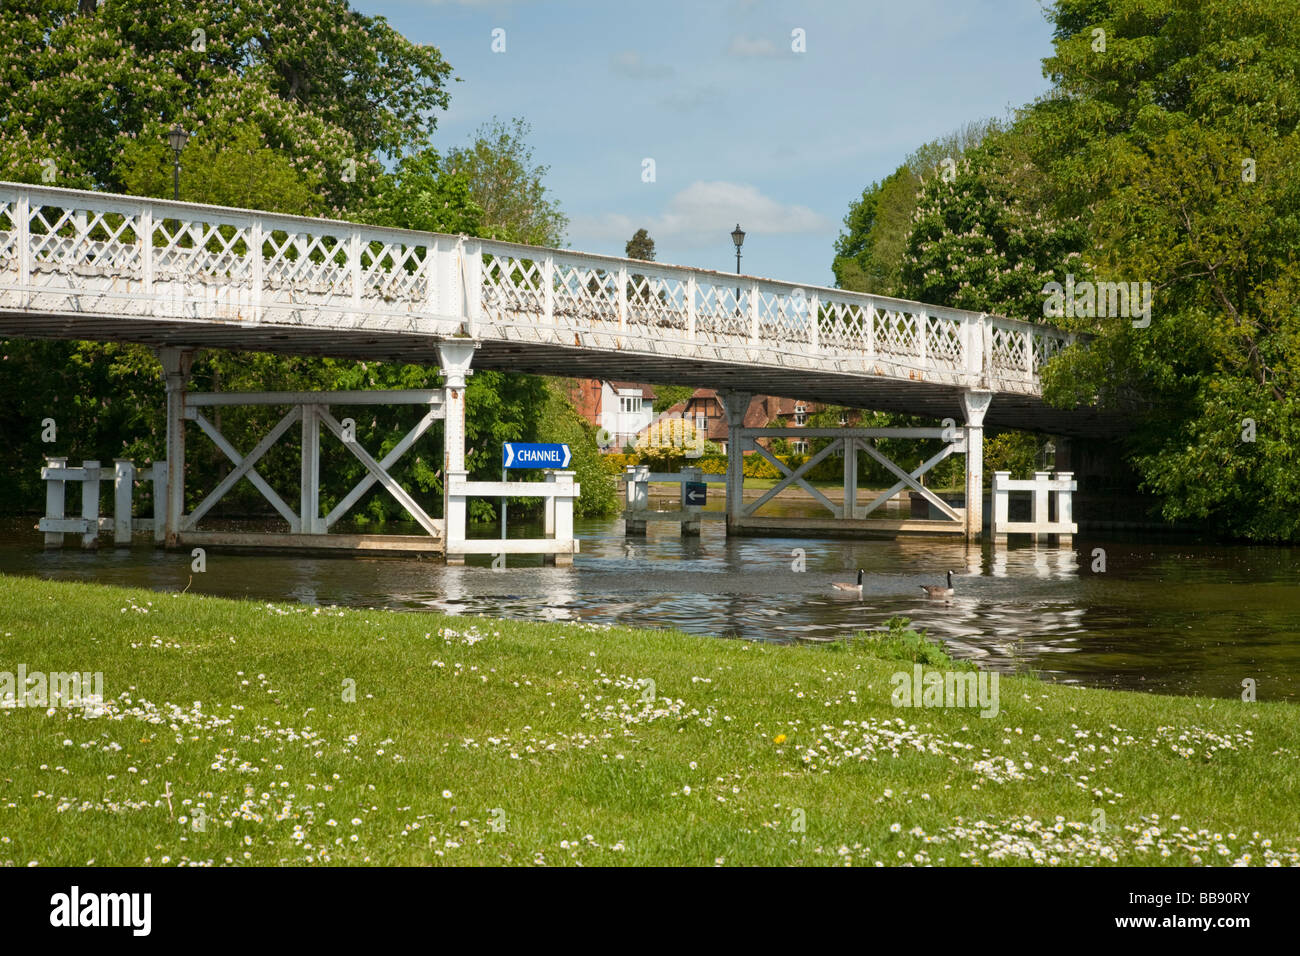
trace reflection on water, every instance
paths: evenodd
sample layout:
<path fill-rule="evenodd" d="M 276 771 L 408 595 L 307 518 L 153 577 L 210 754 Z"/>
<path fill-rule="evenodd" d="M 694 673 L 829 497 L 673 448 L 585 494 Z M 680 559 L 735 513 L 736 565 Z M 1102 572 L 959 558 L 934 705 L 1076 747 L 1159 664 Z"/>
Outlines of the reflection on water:
<path fill-rule="evenodd" d="M 1031 669 L 1054 681 L 1224 697 L 1239 696 L 1244 677 L 1257 680 L 1259 699 L 1300 699 L 1300 596 L 1295 585 L 1300 555 L 1295 549 L 1142 543 L 1076 538 L 1071 549 L 1028 546 L 968 548 L 952 539 L 899 538 L 891 540 L 727 539 L 719 522 L 706 522 L 700 539 L 678 538 L 676 524 L 652 525 L 647 538 L 625 539 L 621 520 L 579 524 L 583 550 L 573 569 L 542 567 L 538 558 L 519 558 L 526 565 L 494 572 L 483 557 L 466 567 L 446 567 L 434 559 L 208 553 L 208 572 L 190 577 L 188 552 L 165 552 L 151 548 L 45 551 L 29 520 L 0 524 L 0 572 L 180 590 L 224 596 L 549 620 L 580 619 L 774 641 L 826 641 L 878 626 L 893 615 L 905 616 L 946 642 L 953 654 L 1005 672 Z M 955 571 L 956 595 L 949 604 L 926 599 L 920 585 L 940 582 L 948 569 Z M 867 571 L 862 599 L 832 593 L 832 581 L 853 581 L 859 566 Z M 1095 547 L 1106 548 L 1106 573 L 1091 571 Z M 803 549 L 806 572 L 793 572 L 797 549 Z M 531 533 L 519 522 L 511 533 Z"/>

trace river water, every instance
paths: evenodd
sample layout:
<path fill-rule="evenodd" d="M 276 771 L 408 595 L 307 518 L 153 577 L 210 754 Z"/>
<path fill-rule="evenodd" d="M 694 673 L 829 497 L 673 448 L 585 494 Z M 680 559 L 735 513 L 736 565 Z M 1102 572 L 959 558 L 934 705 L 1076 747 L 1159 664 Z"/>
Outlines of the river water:
<path fill-rule="evenodd" d="M 191 575 L 189 554 L 146 547 L 45 550 L 31 519 L 0 521 L 0 573 L 194 592 L 230 597 L 533 619 L 614 622 L 640 627 L 670 627 L 704 635 L 784 642 L 834 640 L 902 615 L 947 644 L 951 653 L 1005 673 L 1032 670 L 1048 680 L 1176 694 L 1238 697 L 1245 678 L 1256 680 L 1259 700 L 1300 699 L 1300 549 L 1076 537 L 1068 549 L 1024 544 L 967 548 L 960 540 L 915 537 L 858 541 L 726 537 L 720 522 L 706 522 L 700 539 L 681 539 L 674 524 L 651 524 L 647 538 L 624 538 L 622 520 L 578 522 L 582 552 L 571 569 L 542 567 L 538 558 L 518 558 L 507 571 L 493 571 L 484 557 L 465 567 L 448 567 L 430 559 L 209 552 L 206 573 Z M 956 572 L 956 595 L 949 604 L 926 599 L 920 585 L 940 582 L 946 569 Z M 855 580 L 858 567 L 867 571 L 862 599 L 837 596 L 830 583 Z M 1098 547 L 1105 551 L 1105 572 L 1092 570 Z M 516 523 L 511 533 L 528 533 L 528 526 Z"/>

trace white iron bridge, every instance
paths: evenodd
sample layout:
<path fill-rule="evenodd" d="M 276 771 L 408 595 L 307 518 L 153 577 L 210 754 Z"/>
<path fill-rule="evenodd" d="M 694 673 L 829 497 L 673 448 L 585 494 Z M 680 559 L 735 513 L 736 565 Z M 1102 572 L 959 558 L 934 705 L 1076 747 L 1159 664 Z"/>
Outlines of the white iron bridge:
<path fill-rule="evenodd" d="M 975 391 L 991 393 L 984 423 L 1073 436 L 1113 430 L 1092 411 L 1051 409 L 1041 401 L 1039 370 L 1072 339 L 1049 325 L 843 290 L 564 250 L 199 204 L 0 182 L 0 335 L 131 342 L 162 348 L 218 348 L 440 364 L 438 344 L 454 340 L 475 342 L 474 366 L 520 372 L 682 384 L 942 417 L 962 415 L 963 394 Z"/>

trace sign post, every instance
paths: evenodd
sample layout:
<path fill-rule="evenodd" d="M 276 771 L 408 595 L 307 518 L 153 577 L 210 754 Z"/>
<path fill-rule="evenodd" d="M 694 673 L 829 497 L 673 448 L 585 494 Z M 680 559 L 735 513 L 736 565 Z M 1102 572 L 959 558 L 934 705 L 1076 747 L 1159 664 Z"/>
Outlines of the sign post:
<path fill-rule="evenodd" d="M 569 465 L 572 455 L 570 446 L 562 443 L 528 443 L 508 442 L 503 444 L 502 463 L 502 483 L 508 482 L 508 469 L 564 469 Z M 501 538 L 504 543 L 507 537 L 507 498 L 501 497 Z M 505 547 L 503 543 L 501 554 L 504 563 Z"/>

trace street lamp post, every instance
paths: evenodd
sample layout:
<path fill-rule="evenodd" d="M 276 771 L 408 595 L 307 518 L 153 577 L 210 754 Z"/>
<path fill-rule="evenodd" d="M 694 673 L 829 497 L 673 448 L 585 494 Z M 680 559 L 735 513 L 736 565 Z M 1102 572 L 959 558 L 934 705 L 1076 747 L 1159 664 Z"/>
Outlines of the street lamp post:
<path fill-rule="evenodd" d="M 731 235 L 736 251 L 736 262 L 737 274 L 740 275 L 741 265 L 741 249 L 746 233 L 737 224 Z M 737 304 L 739 305 L 741 292 L 739 287 L 737 287 Z"/>
<path fill-rule="evenodd" d="M 189 133 L 177 122 L 167 134 L 168 141 L 174 155 L 174 200 L 179 200 L 179 177 L 181 168 L 180 159 L 181 153 L 184 148 L 189 137 Z"/>

